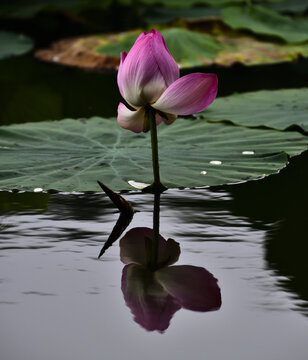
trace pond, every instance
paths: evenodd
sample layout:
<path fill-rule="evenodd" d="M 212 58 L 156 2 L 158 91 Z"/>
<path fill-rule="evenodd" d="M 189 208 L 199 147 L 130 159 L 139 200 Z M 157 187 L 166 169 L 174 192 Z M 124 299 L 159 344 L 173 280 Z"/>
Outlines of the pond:
<path fill-rule="evenodd" d="M 306 360 L 308 356 L 307 336 L 308 332 L 308 265 L 307 256 L 308 150 L 292 159 L 280 172 L 258 180 L 229 185 L 198 188 L 174 188 L 162 193 L 159 199 L 140 191 L 122 191 L 121 196 L 131 204 L 134 210 L 133 217 L 119 224 L 120 213 L 108 196 L 97 187 L 97 191 L 77 192 L 39 191 L 0 191 L 0 360 L 109 359 L 162 359 L 257 360 L 261 359 Z M 114 73 L 103 74 L 41 62 L 29 54 L 0 61 L 0 87 L 5 90 L 0 99 L 0 124 L 4 125 L 70 118 L 81 119 L 93 116 L 114 117 L 120 98 Z M 249 91 L 300 88 L 308 85 L 308 59 L 295 62 L 246 67 L 237 63 L 231 67 L 211 66 L 205 70 L 218 74 L 219 82 L 219 97 Z M 155 268 L 151 268 L 147 242 L 154 231 L 160 231 L 159 249 L 166 252 Z M 107 249 L 102 250 L 110 236 L 114 239 Z M 138 240 L 142 246 L 129 247 Z M 47 35 L 53 39 L 52 30 Z M 302 128 L 300 134 L 308 135 Z M 182 70 L 182 76 L 190 70 Z M 37 41 L 43 43 L 38 34 Z"/>
<path fill-rule="evenodd" d="M 7 205 L 7 211 L 2 210 L 1 225 L 1 304 L 1 353 L 3 359 L 73 359 L 130 358 L 140 359 L 145 356 L 149 359 L 163 358 L 194 359 L 222 359 L 227 357 L 235 359 L 305 359 L 307 355 L 307 300 L 306 261 L 307 247 L 304 214 L 300 198 L 289 195 L 275 205 L 274 199 L 280 194 L 270 194 L 272 183 L 250 185 L 249 192 L 238 189 L 202 190 L 170 190 L 161 196 L 160 215 L 160 233 L 165 239 L 172 238 L 180 244 L 181 253 L 177 265 L 191 265 L 204 268 L 217 279 L 221 295 L 221 307 L 218 301 L 210 311 L 198 312 L 180 308 L 174 313 L 169 325 L 163 324 L 163 332 L 156 323 L 148 332 L 147 324 L 135 319 L 123 296 L 123 264 L 120 260 L 119 243 L 115 243 L 98 259 L 101 248 L 111 232 L 119 216 L 110 200 L 101 193 L 90 195 L 74 194 L 2 194 L 2 204 Z M 131 193 L 123 195 L 134 206 L 136 213 L 127 230 L 142 227 L 152 228 L 153 195 Z"/>

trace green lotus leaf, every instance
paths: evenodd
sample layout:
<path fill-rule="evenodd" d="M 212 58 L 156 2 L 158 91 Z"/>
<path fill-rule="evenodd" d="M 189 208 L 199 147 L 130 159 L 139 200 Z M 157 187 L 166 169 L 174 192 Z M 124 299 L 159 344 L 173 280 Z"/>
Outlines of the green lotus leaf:
<path fill-rule="evenodd" d="M 9 58 L 7 57 L 22 55 L 30 51 L 33 47 L 33 41 L 28 37 L 22 34 L 18 34 L 11 32 L 4 31 L 0 31 L 0 59 Z"/>
<path fill-rule="evenodd" d="M 281 0 L 279 1 L 271 3 L 267 5 L 269 6 L 277 11 L 282 12 L 283 12 L 304 13 L 308 8 L 308 4 L 307 0 Z"/>
<path fill-rule="evenodd" d="M 282 15 L 271 9 L 257 5 L 252 7 L 237 7 L 235 6 L 226 8 L 222 10 L 223 21 L 233 29 L 242 29 L 249 30 L 257 34 L 278 37 L 289 43 L 300 43 L 308 41 L 308 24 L 307 17 L 298 18 L 294 19 L 288 16 Z"/>
<path fill-rule="evenodd" d="M 150 134 L 135 134 L 119 127 L 115 119 L 105 119 L 96 117 L 86 120 L 67 119 L 59 121 L 50 121 L 2 126 L 0 130 L 0 189 L 7 190 L 16 189 L 33 191 L 35 188 L 54 189 L 61 191 L 96 191 L 100 189 L 95 181 L 100 180 L 115 190 L 133 189 L 128 182 L 129 180 L 151 184 L 153 178 L 151 157 Z M 178 119 L 170 126 L 160 125 L 158 131 L 161 177 L 163 183 L 170 188 L 181 187 L 194 187 L 235 183 L 258 178 L 275 173 L 287 165 L 288 157 L 301 153 L 307 148 L 308 138 L 296 132 L 283 132 L 272 130 L 253 129 L 223 124 L 211 124 L 202 119 Z"/>
<path fill-rule="evenodd" d="M 275 43 L 258 39 L 245 35 L 236 36 L 227 32 L 211 36 L 207 34 L 180 28 L 171 28 L 162 31 L 169 49 L 178 64 L 182 69 L 217 64 L 225 66 L 230 66 L 239 62 L 248 66 L 254 65 L 279 63 L 288 61 L 296 61 L 301 58 L 308 56 L 308 44 L 293 44 Z M 107 34 L 87 36 L 78 38 L 61 40 L 53 44 L 50 48 L 37 51 L 35 55 L 42 60 L 99 71 L 115 72 L 120 62 L 120 53 L 129 51 L 142 30 L 137 30 L 116 34 Z"/>
<path fill-rule="evenodd" d="M 199 114 L 208 121 L 219 122 L 223 120 L 230 121 L 235 124 L 250 127 L 258 127 L 262 126 L 279 130 L 285 130 L 293 126 L 300 127 L 303 131 L 308 132 L 308 88 L 302 89 L 288 89 L 272 91 L 267 90 L 240 94 L 236 94 L 226 97 L 216 99 L 212 106 L 205 111 Z"/>

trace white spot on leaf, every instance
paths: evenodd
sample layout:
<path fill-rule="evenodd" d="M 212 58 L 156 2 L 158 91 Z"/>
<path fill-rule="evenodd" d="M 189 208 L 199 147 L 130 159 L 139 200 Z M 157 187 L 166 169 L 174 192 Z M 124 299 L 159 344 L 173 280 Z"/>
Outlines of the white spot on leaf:
<path fill-rule="evenodd" d="M 256 153 L 253 151 L 242 151 L 242 154 L 245 155 L 253 155 Z"/>
<path fill-rule="evenodd" d="M 210 161 L 210 164 L 215 165 L 221 165 L 222 163 L 222 161 L 217 160 L 214 160 Z"/>
<path fill-rule="evenodd" d="M 206 175 L 207 173 L 207 171 L 203 170 L 205 171 L 201 171 L 200 174 L 202 175 Z"/>
<path fill-rule="evenodd" d="M 44 191 L 43 190 L 42 188 L 35 188 L 33 191 L 37 193 L 40 192 Z"/>
<path fill-rule="evenodd" d="M 139 189 L 143 189 L 150 185 L 150 184 L 143 183 L 141 182 L 137 182 L 133 180 L 129 180 L 128 183 L 130 185 L 135 188 Z"/>

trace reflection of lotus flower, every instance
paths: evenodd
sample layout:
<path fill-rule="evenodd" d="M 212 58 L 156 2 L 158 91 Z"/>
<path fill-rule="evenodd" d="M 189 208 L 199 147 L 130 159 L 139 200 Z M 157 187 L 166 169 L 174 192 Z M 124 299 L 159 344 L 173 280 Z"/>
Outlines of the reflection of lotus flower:
<path fill-rule="evenodd" d="M 159 125 L 163 120 L 166 124 L 170 124 L 176 119 L 177 115 L 187 115 L 202 111 L 204 109 L 212 103 L 216 96 L 217 90 L 217 78 L 215 74 L 193 73 L 179 78 L 179 68 L 169 51 L 161 34 L 159 31 L 151 30 L 149 34 L 142 33 L 138 38 L 128 54 L 121 52 L 121 61 L 118 73 L 118 84 L 120 92 L 123 97 L 134 109 L 134 111 L 129 110 L 124 104 L 120 103 L 118 107 L 118 123 L 124 128 L 131 130 L 135 132 L 148 131 L 149 127 L 146 123 L 145 118 L 146 108 L 150 106 L 156 110 L 156 124 Z"/>
<path fill-rule="evenodd" d="M 123 270 L 122 277 L 122 291 L 127 305 L 131 310 L 135 317 L 135 321 L 149 331 L 157 330 L 162 332 L 167 329 L 173 314 L 181 308 L 204 312 L 218 309 L 221 305 L 221 299 L 220 290 L 217 284 L 217 280 L 205 268 L 188 265 L 174 266 L 169 266 L 178 260 L 180 253 L 180 248 L 178 243 L 171 239 L 166 240 L 159 235 L 158 254 L 158 269 L 152 272 L 149 267 L 151 240 L 153 236 L 153 231 L 148 228 L 134 228 L 128 232 L 120 241 L 121 259 L 126 265 Z"/>

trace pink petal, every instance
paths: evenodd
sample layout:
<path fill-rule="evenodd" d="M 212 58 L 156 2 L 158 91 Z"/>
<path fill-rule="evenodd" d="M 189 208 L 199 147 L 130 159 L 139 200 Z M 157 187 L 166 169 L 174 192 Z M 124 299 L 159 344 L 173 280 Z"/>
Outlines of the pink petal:
<path fill-rule="evenodd" d="M 158 126 L 159 125 L 164 121 L 165 121 L 157 112 L 155 116 L 156 120 L 156 125 Z"/>
<path fill-rule="evenodd" d="M 149 228 L 143 227 L 138 227 L 132 229 L 128 231 L 125 235 L 120 241 L 120 257 L 122 262 L 126 264 L 130 264 L 132 263 L 142 265 L 146 268 L 149 263 L 150 259 L 151 241 L 153 237 L 153 230 Z M 161 236 L 159 236 L 158 260 L 158 264 L 162 266 L 167 266 L 174 263 L 178 260 L 180 253 L 180 248 L 178 243 L 171 239 L 166 240 Z"/>
<path fill-rule="evenodd" d="M 125 100 L 134 106 L 141 106 L 155 102 L 169 85 L 179 77 L 179 68 L 166 47 L 163 39 L 160 33 L 153 30 L 148 35 L 141 34 L 127 55 L 125 61 L 121 61 L 118 76 L 118 83 L 120 91 Z"/>
<path fill-rule="evenodd" d="M 143 108 L 139 108 L 138 110 L 134 111 L 129 110 L 123 103 L 120 103 L 118 107 L 118 114 L 117 119 L 119 124 L 122 128 L 130 130 L 136 133 L 139 133 L 143 131 L 143 126 L 145 114 L 145 112 Z"/>
<path fill-rule="evenodd" d="M 158 126 L 161 122 L 163 122 L 167 125 L 169 125 L 173 123 L 176 120 L 177 116 L 177 115 L 165 113 L 160 112 L 160 115 L 157 111 L 156 116 L 156 122 Z"/>
<path fill-rule="evenodd" d="M 123 68 L 123 63 L 127 55 L 126 52 L 121 52 L 121 59 L 118 71 L 117 78 L 118 85 L 120 93 L 121 93 L 122 97 L 124 97 L 124 94 L 122 88 L 121 81 L 120 83 L 119 78 L 120 80 L 122 75 L 121 75 Z"/>
<path fill-rule="evenodd" d="M 147 34 L 146 32 L 142 32 L 138 37 L 135 42 L 135 43 L 145 37 Z"/>
<path fill-rule="evenodd" d="M 181 306 L 187 309 L 206 312 L 219 309 L 221 305 L 221 298 L 220 289 L 217 284 L 217 281 L 212 274 L 205 269 L 201 267 L 186 265 L 181 266 L 173 266 L 161 269 L 155 272 L 156 278 L 168 293 L 174 297 Z"/>
<path fill-rule="evenodd" d="M 178 79 L 180 75 L 179 68 L 177 64 L 166 45 L 165 41 L 163 37 L 160 32 L 153 29 L 150 33 L 154 32 L 152 46 L 153 55 L 155 58 L 156 62 L 163 77 L 167 86 L 169 86 Z"/>
<path fill-rule="evenodd" d="M 216 74 L 193 73 L 182 77 L 170 85 L 156 102 L 151 106 L 154 108 L 163 112 L 168 113 L 182 115 L 187 115 L 202 111 L 212 103 L 216 96 L 217 92 L 217 86 L 218 82 Z"/>
<path fill-rule="evenodd" d="M 133 264 L 125 266 L 122 273 L 121 289 L 127 306 L 128 306 L 134 316 L 134 320 L 144 328 L 149 331 L 153 331 L 156 330 L 162 332 L 168 328 L 171 319 L 175 312 L 179 310 L 180 306 L 174 300 L 155 279 L 152 272 Z"/>

